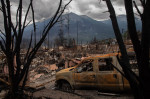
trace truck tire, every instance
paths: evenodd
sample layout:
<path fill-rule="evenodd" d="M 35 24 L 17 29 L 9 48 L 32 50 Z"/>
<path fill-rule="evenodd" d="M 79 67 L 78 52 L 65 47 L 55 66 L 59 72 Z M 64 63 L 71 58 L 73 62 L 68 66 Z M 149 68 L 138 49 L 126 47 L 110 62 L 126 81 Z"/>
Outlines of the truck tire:
<path fill-rule="evenodd" d="M 61 87 L 62 91 L 66 92 L 73 93 L 74 91 L 70 85 L 69 83 L 65 82 L 63 82 Z"/>

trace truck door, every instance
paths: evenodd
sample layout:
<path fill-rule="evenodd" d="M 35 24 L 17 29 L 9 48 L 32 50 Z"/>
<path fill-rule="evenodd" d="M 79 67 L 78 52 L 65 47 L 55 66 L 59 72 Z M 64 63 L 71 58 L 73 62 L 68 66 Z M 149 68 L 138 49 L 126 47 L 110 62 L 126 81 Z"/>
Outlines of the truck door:
<path fill-rule="evenodd" d="M 96 87 L 96 73 L 94 72 L 93 63 L 95 61 L 91 60 L 85 60 L 87 61 L 83 61 L 76 69 L 74 76 L 75 85 L 76 89 L 81 88 L 91 89 L 95 87 Z"/>
<path fill-rule="evenodd" d="M 117 91 L 119 90 L 119 79 L 120 75 L 116 72 L 115 72 L 113 67 L 112 64 L 112 58 L 101 58 L 99 59 L 98 60 L 98 71 L 97 75 L 98 87 L 100 90 Z"/>

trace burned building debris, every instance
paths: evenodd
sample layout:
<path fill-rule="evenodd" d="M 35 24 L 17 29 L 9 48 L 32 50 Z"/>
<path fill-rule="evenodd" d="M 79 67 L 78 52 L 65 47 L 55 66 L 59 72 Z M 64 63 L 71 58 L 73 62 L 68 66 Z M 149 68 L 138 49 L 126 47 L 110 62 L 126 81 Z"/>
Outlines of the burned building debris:
<path fill-rule="evenodd" d="M 66 47 L 60 48 L 53 48 L 49 49 L 41 48 L 37 53 L 32 62 L 29 70 L 30 70 L 29 74 L 28 75 L 28 82 L 27 86 L 29 86 L 35 89 L 44 88 L 50 88 L 52 82 L 54 83 L 56 79 L 55 77 L 56 73 L 57 72 L 63 69 L 73 67 L 80 63 L 84 58 L 92 56 L 97 56 L 102 55 L 108 53 L 119 52 L 118 46 L 115 40 L 111 40 L 110 42 L 112 43 L 104 43 L 108 40 L 104 41 L 83 45 L 76 45 L 76 47 L 70 48 L 64 48 Z M 0 87 L 2 90 L 0 90 L 1 91 L 6 87 L 2 82 L 4 81 L 8 81 L 9 83 L 8 76 L 8 69 L 6 60 L 4 55 L 1 50 L 0 52 Z M 133 68 L 135 68 L 136 60 L 134 60 L 135 58 L 134 53 L 130 53 L 131 63 L 133 64 Z M 129 40 L 128 45 L 126 45 L 126 47 L 128 50 L 129 51 L 133 51 L 132 45 Z M 21 50 L 22 60 L 26 52 L 26 49 L 23 49 Z"/>

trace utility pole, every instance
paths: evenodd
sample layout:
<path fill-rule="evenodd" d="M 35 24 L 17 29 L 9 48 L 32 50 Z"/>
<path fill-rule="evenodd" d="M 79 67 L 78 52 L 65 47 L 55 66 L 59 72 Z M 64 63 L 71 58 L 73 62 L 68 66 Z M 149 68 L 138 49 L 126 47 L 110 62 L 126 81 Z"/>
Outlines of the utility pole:
<path fill-rule="evenodd" d="M 70 27 L 70 23 L 69 14 L 68 12 L 68 37 L 69 39 L 69 35 L 70 29 L 69 31 Z"/>
<path fill-rule="evenodd" d="M 40 30 L 40 40 L 42 36 L 42 32 Z"/>
<path fill-rule="evenodd" d="M 34 31 L 34 45 L 35 43 L 34 47 L 36 44 L 36 31 Z"/>
<path fill-rule="evenodd" d="M 70 30 L 70 20 L 69 13 L 69 9 L 68 12 L 66 19 L 67 21 L 67 26 L 68 38 L 67 37 L 68 41 L 68 45 L 69 47 L 69 42 L 70 34 L 69 36 Z"/>
<path fill-rule="evenodd" d="M 123 36 L 124 29 L 122 27 L 122 34 Z M 124 42 L 126 40 L 124 36 Z"/>
<path fill-rule="evenodd" d="M 49 32 L 48 34 L 48 50 L 49 48 Z"/>
<path fill-rule="evenodd" d="M 44 41 L 45 51 L 46 49 L 46 37 Z M 44 29 L 45 27 L 45 18 L 44 20 Z M 48 32 L 48 34 L 49 34 L 49 33 Z M 43 34 L 42 35 L 43 37 Z"/>
<path fill-rule="evenodd" d="M 77 46 L 78 44 L 78 20 L 77 22 Z"/>
<path fill-rule="evenodd" d="M 63 25 L 63 20 L 61 15 L 60 20 L 59 27 L 59 31 L 58 35 L 60 40 L 59 45 L 60 46 L 64 46 L 64 38 Z M 62 12 L 62 8 L 61 6 L 61 10 Z"/>

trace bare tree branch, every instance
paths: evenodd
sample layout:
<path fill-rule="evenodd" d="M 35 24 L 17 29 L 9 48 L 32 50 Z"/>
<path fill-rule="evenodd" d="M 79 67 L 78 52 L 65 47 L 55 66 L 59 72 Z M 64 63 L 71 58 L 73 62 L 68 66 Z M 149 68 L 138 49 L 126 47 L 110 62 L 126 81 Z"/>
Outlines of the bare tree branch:
<path fill-rule="evenodd" d="M 24 62 L 23 63 L 25 64 L 27 58 L 31 47 L 32 41 L 33 31 L 31 34 L 31 37 L 28 49 L 24 59 Z"/>
<path fill-rule="evenodd" d="M 5 33 L 3 33 L 0 29 L 1 34 L 6 37 Z"/>
<path fill-rule="evenodd" d="M 29 54 L 27 60 L 27 62 L 24 66 L 23 70 L 22 70 L 20 78 L 19 77 L 18 82 L 20 82 L 22 78 L 24 73 L 25 73 L 26 69 L 29 68 L 29 65 L 34 57 L 39 48 L 45 39 L 45 38 L 49 31 L 52 27 L 58 20 L 62 14 L 67 5 L 73 0 L 69 0 L 71 1 L 67 3 L 64 7 L 63 11 L 59 14 L 59 11 L 61 7 L 62 1 L 63 0 L 60 0 L 59 6 L 54 16 L 48 24 L 47 27 L 44 27 L 48 29 L 44 29 L 46 30 L 44 32 L 43 30 L 44 34 L 40 40 L 35 46 Z"/>
<path fill-rule="evenodd" d="M 34 32 L 36 31 L 36 27 L 35 23 L 34 14 L 33 4 L 31 3 L 31 7 L 32 13 L 33 22 Z M 32 2 L 32 0 L 30 1 Z"/>
<path fill-rule="evenodd" d="M 32 0 L 31 1 L 28 7 L 27 12 L 26 12 L 24 21 L 22 30 L 22 34 L 23 34 L 25 27 L 27 17 L 32 3 Z"/>
<path fill-rule="evenodd" d="M 128 68 L 127 67 L 128 71 L 130 71 L 131 74 L 135 76 L 138 81 L 140 81 L 139 77 L 130 69 Z M 121 60 L 117 54 L 117 59 L 120 65 L 122 66 L 123 64 L 121 61 Z M 126 77 L 126 76 L 125 75 L 125 77 Z"/>
<path fill-rule="evenodd" d="M 22 40 L 22 35 L 23 37 L 22 30 L 22 0 L 20 0 L 19 5 L 18 11 L 19 15 L 19 20 L 18 24 L 19 22 L 18 31 L 18 38 L 16 39 L 17 41 L 15 45 L 14 53 L 16 53 L 16 55 L 20 56 L 20 47 Z M 19 59 L 17 60 L 19 61 Z M 20 68 L 19 66 L 18 68 Z M 20 63 L 21 62 L 19 62 L 19 63 Z"/>
<path fill-rule="evenodd" d="M 134 0 L 133 3 L 137 11 L 141 18 L 142 20 L 142 15 L 135 2 Z"/>
<path fill-rule="evenodd" d="M 17 79 L 20 75 L 19 76 L 21 63 L 20 56 L 20 46 L 22 39 L 22 0 L 20 0 L 19 5 L 19 25 L 18 34 L 18 38 L 16 39 L 17 41 L 15 46 L 14 53 L 16 56 L 17 69 L 15 77 L 16 75 Z"/>
<path fill-rule="evenodd" d="M 105 11 L 101 13 L 106 13 L 110 11 Z"/>
<path fill-rule="evenodd" d="M 144 8 L 145 5 L 145 0 L 140 0 L 141 3 Z"/>
<path fill-rule="evenodd" d="M 4 46 L 0 40 L 0 46 L 3 52 L 6 54 L 6 50 Z"/>
<path fill-rule="evenodd" d="M 7 3 L 6 9 L 7 7 L 7 15 L 8 13 L 7 18 L 8 24 L 7 22 L 8 26 L 8 32 L 7 30 L 8 36 L 7 34 L 8 38 L 6 38 L 6 42 L 9 42 L 5 45 L 8 46 L 8 47 L 10 51 L 11 45 L 11 25 L 12 23 L 11 18 L 11 14 L 10 5 L 10 1 L 8 0 L 6 0 L 6 5 Z"/>
<path fill-rule="evenodd" d="M 0 35 L 0 36 L 3 41 L 5 45 L 6 43 L 3 37 Z"/>
<path fill-rule="evenodd" d="M 9 30 L 8 23 L 7 17 L 8 19 L 5 6 L 4 0 L 1 0 L 1 2 L 3 13 L 4 23 L 4 27 L 6 35 L 6 43 L 5 47 L 6 45 L 6 50 L 9 51 L 9 48 L 11 44 L 10 43 L 11 37 L 8 30 Z"/>
<path fill-rule="evenodd" d="M 23 90 L 25 86 L 27 79 L 29 71 L 29 69 L 28 67 L 25 73 L 25 76 L 23 82 L 21 90 L 22 89 Z"/>
<path fill-rule="evenodd" d="M 133 13 L 136 15 L 140 17 L 141 16 L 137 13 Z"/>
<path fill-rule="evenodd" d="M 11 47 L 11 48 L 13 52 L 14 46 L 14 42 L 15 34 L 12 35 Z"/>
<path fill-rule="evenodd" d="M 140 70 L 142 69 L 140 68 L 142 68 L 140 64 L 141 64 L 140 59 L 141 61 L 140 57 L 141 59 L 141 50 L 142 52 L 141 44 L 141 40 L 140 42 L 139 38 L 137 34 L 135 21 L 134 17 L 133 8 L 132 1 L 130 0 L 124 0 L 125 4 L 125 7 L 127 15 L 127 19 L 128 29 L 131 40 L 132 41 L 134 50 L 136 54 L 137 62 L 139 69 Z M 140 71 L 138 72 L 140 73 Z"/>
<path fill-rule="evenodd" d="M 54 24 L 50 24 L 51 26 L 51 27 L 56 23 L 57 23 L 59 19 L 63 13 L 67 6 L 72 0 L 70 0 L 63 8 L 57 18 L 53 20 L 51 20 L 52 22 L 50 22 Z M 56 12 L 56 14 L 55 14 L 56 16 L 57 12 L 58 14 L 61 7 L 61 5 L 58 5 L 60 6 Z M 47 31 L 49 31 L 49 28 L 48 28 L 46 32 L 47 34 L 48 32 Z M 54 20 L 56 22 L 53 22 Z M 61 2 L 59 3 L 61 4 Z M 45 31 L 44 30 L 44 32 L 45 32 Z M 55 16 L 54 16 L 54 17 L 55 17 Z"/>
<path fill-rule="evenodd" d="M 26 25 L 27 18 L 30 10 L 31 8 L 32 13 L 34 32 L 35 34 L 36 32 L 36 26 L 34 17 L 33 0 L 30 0 L 30 3 L 25 14 L 25 18 L 23 22 L 22 23 L 23 4 L 23 0 L 19 0 L 19 3 L 18 8 L 16 14 L 16 25 L 14 26 L 13 22 L 12 24 L 11 13 L 11 9 L 10 0 L 1 0 L 1 4 L 2 6 L 0 9 L 2 11 L 4 20 L 4 27 L 5 31 L 4 33 L 1 31 L 3 35 L 4 35 L 6 39 L 1 35 L 0 36 L 2 39 L 0 42 L 0 46 L 2 50 L 5 54 L 7 58 L 9 71 L 9 77 L 11 85 L 11 88 L 10 88 L 13 95 L 13 99 L 15 99 L 16 92 L 18 92 L 19 88 L 19 84 L 23 79 L 22 89 L 23 91 L 24 86 L 25 86 L 29 69 L 29 67 L 36 53 L 44 41 L 49 31 L 58 21 L 58 20 L 64 11 L 66 7 L 72 0 L 69 1 L 64 7 L 63 11 L 59 12 L 62 5 L 62 0 L 60 0 L 60 2 L 56 12 L 49 22 L 46 26 L 43 32 L 43 36 L 42 37 L 37 44 L 36 43 L 34 47 L 31 51 L 33 33 L 31 33 L 31 37 L 30 42 L 28 47 L 27 52 L 22 63 L 21 58 L 21 53 L 20 55 L 21 49 L 21 43 L 23 38 L 23 34 L 26 27 L 32 21 L 29 21 Z M 21 65 L 23 64 L 23 69 L 21 69 Z M 17 63 L 15 64 L 14 65 L 14 60 Z M 3 42 L 5 43 L 2 43 Z"/>
<path fill-rule="evenodd" d="M 54 24 L 58 21 L 61 16 L 66 8 L 70 3 L 72 0 L 70 0 L 63 8 L 60 13 L 60 14 L 57 18 Z"/>
<path fill-rule="evenodd" d="M 32 49 L 32 51 L 31 51 L 29 56 L 32 55 L 32 53 L 34 53 L 34 50 L 38 49 L 41 46 L 42 43 L 45 40 L 45 38 L 49 30 L 54 25 L 55 22 L 54 22 L 59 12 L 60 8 L 61 8 L 62 0 L 60 0 L 59 6 L 53 18 L 51 19 L 51 21 L 48 23 L 47 27 L 46 26 L 44 30 L 46 30 L 46 31 L 43 31 L 44 34 L 38 43 L 37 43 L 37 45 Z M 46 28 L 48 29 L 46 30 Z M 58 21 L 56 20 L 56 21 Z"/>
<path fill-rule="evenodd" d="M 11 25 L 15 38 L 16 36 L 16 40 L 18 38 L 16 29 L 11 21 Z"/>
<path fill-rule="evenodd" d="M 11 25 L 12 23 L 11 18 L 11 14 L 10 5 L 10 1 L 8 0 L 6 0 L 7 8 L 8 20 L 8 27 L 9 25 L 8 30 L 9 28 L 8 32 L 9 30 L 9 34 L 11 37 Z"/>
<path fill-rule="evenodd" d="M 32 21 L 31 19 L 25 26 L 25 29 Z"/>
<path fill-rule="evenodd" d="M 115 66 L 111 63 L 111 64 L 120 74 L 126 78 L 126 76 L 125 76 L 124 72 L 123 72 L 120 70 Z"/>
<path fill-rule="evenodd" d="M 49 31 L 49 29 L 46 28 L 51 25 L 53 26 L 53 24 L 55 24 L 58 20 L 66 8 L 72 0 L 71 0 L 65 5 L 60 13 L 57 18 L 57 19 L 54 19 L 54 17 L 56 18 L 56 14 L 58 14 L 61 7 L 61 2 L 63 1 L 60 0 L 59 6 L 54 16 L 50 21 L 49 22 L 45 28 L 43 32 L 44 33 L 46 29 Z M 56 20 L 55 21 L 55 22 L 52 21 Z M 54 23 L 52 24 L 49 23 Z"/>
<path fill-rule="evenodd" d="M 18 19 L 19 7 L 18 7 L 16 15 L 16 24 L 15 29 L 17 29 L 18 25 Z"/>
<path fill-rule="evenodd" d="M 0 5 L 0 9 L 3 13 L 2 7 Z"/>
<path fill-rule="evenodd" d="M 19 23 L 18 36 L 19 37 L 21 37 L 22 31 L 21 33 L 22 21 L 22 0 L 20 0 L 19 7 Z M 21 39 L 22 38 L 20 38 L 20 39 Z M 19 39 L 19 41 L 20 41 L 20 40 Z"/>
<path fill-rule="evenodd" d="M 51 19 L 43 31 L 44 34 L 47 29 L 48 31 L 47 27 L 51 27 L 50 26 L 56 18 L 58 13 L 59 13 L 60 7 L 61 9 L 62 0 L 60 0 L 59 6 L 55 14 Z"/>
<path fill-rule="evenodd" d="M 27 61 L 26 60 L 28 59 L 28 55 L 31 47 L 32 41 L 32 37 L 33 33 L 31 33 L 31 37 L 28 49 L 23 62 L 23 65 L 26 66 L 26 69 L 30 68 L 29 67 L 25 65 Z M 20 69 L 17 71 L 16 76 L 18 72 L 19 75 Z M 20 76 L 22 77 L 24 75 L 22 73 Z M 18 84 L 20 82 L 18 79 Z M 25 83 L 24 81 L 23 86 Z M 25 71 L 26 71 L 26 70 L 25 69 Z M 27 72 L 28 72 L 28 71 L 27 70 Z M 20 77 L 20 79 L 21 79 L 21 78 Z M 24 80 L 25 80 L 25 79 L 24 78 Z M 21 76 L 21 75 L 22 75 L 22 76 Z"/>
<path fill-rule="evenodd" d="M 131 66 L 130 65 L 129 60 L 125 46 L 123 41 L 122 38 L 119 28 L 116 16 L 115 11 L 110 0 L 104 0 L 102 1 L 106 1 L 106 3 L 110 13 L 110 17 L 112 22 L 112 24 L 116 38 L 117 42 L 118 42 L 119 48 L 121 52 L 122 57 L 120 62 L 119 57 L 118 60 L 119 61 L 121 68 L 122 66 L 123 71 L 125 75 L 125 76 L 129 82 L 130 84 L 130 86 L 133 92 L 135 92 L 134 94 L 135 98 L 137 93 L 136 92 L 138 88 L 139 87 L 137 87 L 140 82 L 140 80 L 136 78 L 139 77 L 131 70 Z M 129 10 L 131 14 L 132 12 L 131 8 L 130 10 Z M 127 1 L 130 1 L 131 3 L 132 5 L 132 1 L 130 0 Z M 126 2 L 127 0 L 124 0 L 126 4 Z"/>

